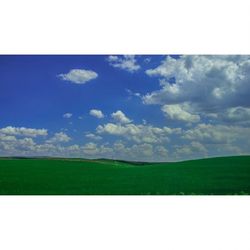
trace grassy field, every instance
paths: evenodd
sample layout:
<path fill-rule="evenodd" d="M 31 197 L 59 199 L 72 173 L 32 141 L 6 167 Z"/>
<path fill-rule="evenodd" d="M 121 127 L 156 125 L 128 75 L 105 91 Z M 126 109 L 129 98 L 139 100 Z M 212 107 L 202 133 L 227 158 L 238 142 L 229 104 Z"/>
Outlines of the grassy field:
<path fill-rule="evenodd" d="M 106 160 L 57 159 L 0 159 L 0 194 L 61 194 L 68 195 L 66 194 L 115 195 L 123 194 L 134 195 L 172 195 L 177 194 L 198 195 L 219 194 L 217 195 L 236 194 L 250 194 L 250 156 L 241 156 L 237 157 L 225 157 L 196 160 L 173 163 L 136 164 L 125 162 Z"/>

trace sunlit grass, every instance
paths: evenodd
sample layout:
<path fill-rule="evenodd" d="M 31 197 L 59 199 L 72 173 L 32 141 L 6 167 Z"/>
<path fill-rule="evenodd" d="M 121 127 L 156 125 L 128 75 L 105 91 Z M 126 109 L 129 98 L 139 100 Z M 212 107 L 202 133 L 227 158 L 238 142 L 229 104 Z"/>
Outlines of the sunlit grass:
<path fill-rule="evenodd" d="M 95 195 L 100 194 L 107 194 L 113 195 L 117 194 L 160 195 L 168 194 L 175 195 L 181 195 L 236 194 L 243 195 L 250 194 L 250 156 L 239 156 L 237 157 L 223 157 L 181 162 L 173 163 L 165 163 L 138 165 L 130 163 L 108 160 L 54 159 L 0 159 L 0 194 L 91 194 Z"/>

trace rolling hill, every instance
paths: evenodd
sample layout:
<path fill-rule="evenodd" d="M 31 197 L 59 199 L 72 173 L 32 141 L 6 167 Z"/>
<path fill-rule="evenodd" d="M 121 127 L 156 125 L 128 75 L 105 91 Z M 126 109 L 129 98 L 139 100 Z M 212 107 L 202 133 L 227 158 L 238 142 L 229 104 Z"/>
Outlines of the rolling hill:
<path fill-rule="evenodd" d="M 0 194 L 5 195 L 178 195 L 182 194 L 189 195 L 219 195 L 250 194 L 250 156 L 236 156 L 232 157 L 221 157 L 170 163 L 138 163 L 100 159 L 98 160 L 55 158 L 0 158 Z"/>

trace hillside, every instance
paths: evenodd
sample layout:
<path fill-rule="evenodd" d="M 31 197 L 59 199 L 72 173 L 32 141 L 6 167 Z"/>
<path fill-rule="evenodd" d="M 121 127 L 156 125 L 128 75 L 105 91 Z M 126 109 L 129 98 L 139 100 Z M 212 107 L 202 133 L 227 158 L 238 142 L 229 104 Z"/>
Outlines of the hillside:
<path fill-rule="evenodd" d="M 129 162 L 115 161 L 102 159 L 98 160 L 74 159 L 56 159 L 51 158 L 47 159 L 28 159 L 0 158 L 0 194 L 65 194 L 116 195 L 123 194 L 127 195 L 156 194 L 162 195 L 185 194 L 207 195 L 214 194 L 222 195 L 231 194 L 250 194 L 250 156 L 237 156 L 233 157 L 222 157 L 171 163 L 155 163 L 141 164 Z"/>

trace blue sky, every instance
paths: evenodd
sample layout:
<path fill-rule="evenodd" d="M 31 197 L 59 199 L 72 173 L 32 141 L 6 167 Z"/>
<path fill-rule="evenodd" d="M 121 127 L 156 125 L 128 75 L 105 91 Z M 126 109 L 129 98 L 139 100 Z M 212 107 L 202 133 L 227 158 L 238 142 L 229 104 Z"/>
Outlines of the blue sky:
<path fill-rule="evenodd" d="M 115 158 L 130 160 L 169 161 L 224 155 L 249 154 L 250 138 L 250 58 L 246 56 L 186 56 L 146 55 L 135 56 L 111 55 L 70 55 L 17 56 L 1 55 L 0 63 L 0 155 L 24 155 L 28 156 L 39 155 L 96 158 L 100 157 Z"/>

